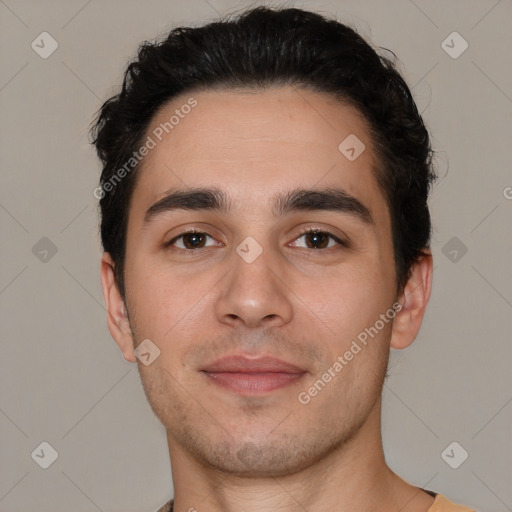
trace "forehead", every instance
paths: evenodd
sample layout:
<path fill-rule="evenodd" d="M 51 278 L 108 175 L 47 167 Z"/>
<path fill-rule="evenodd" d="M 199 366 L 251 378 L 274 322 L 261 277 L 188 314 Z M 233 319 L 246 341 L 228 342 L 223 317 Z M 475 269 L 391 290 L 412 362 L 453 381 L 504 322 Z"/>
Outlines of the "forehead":
<path fill-rule="evenodd" d="M 384 199 L 374 177 L 373 169 L 376 164 L 366 120 L 353 106 L 341 103 L 330 95 L 289 87 L 282 87 L 264 91 L 246 90 L 209 90 L 178 96 L 163 106 L 150 122 L 144 138 L 150 137 L 155 145 L 143 159 L 131 204 L 143 216 L 142 208 L 148 207 L 172 188 L 203 187 L 221 187 L 228 190 L 231 198 L 247 208 L 270 204 L 273 193 L 303 187 L 340 187 L 370 206 L 378 215 L 386 209 Z M 353 160 L 352 147 L 358 152 L 364 147 L 360 155 Z"/>

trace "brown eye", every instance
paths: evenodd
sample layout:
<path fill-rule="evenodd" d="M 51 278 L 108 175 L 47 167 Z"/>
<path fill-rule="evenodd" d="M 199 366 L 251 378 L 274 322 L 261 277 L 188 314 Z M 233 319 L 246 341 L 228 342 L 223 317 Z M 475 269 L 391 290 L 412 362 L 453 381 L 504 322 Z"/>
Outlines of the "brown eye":
<path fill-rule="evenodd" d="M 205 247 L 206 242 L 207 238 L 214 239 L 205 233 L 199 232 L 187 232 L 182 234 L 170 241 L 167 245 L 172 246 L 179 249 L 188 250 L 200 249 Z"/>
<path fill-rule="evenodd" d="M 320 232 L 311 232 L 313 233 L 308 233 L 304 235 L 306 241 L 306 245 L 310 248 L 324 248 L 328 247 L 330 237 L 324 233 Z"/>
<path fill-rule="evenodd" d="M 304 245 L 298 245 L 297 242 L 294 242 L 293 246 L 297 247 L 301 247 L 311 249 L 327 249 L 333 247 L 337 245 L 348 246 L 344 242 L 337 237 L 331 233 L 319 230 L 313 229 L 308 229 L 303 232 L 296 240 L 304 239 Z"/>

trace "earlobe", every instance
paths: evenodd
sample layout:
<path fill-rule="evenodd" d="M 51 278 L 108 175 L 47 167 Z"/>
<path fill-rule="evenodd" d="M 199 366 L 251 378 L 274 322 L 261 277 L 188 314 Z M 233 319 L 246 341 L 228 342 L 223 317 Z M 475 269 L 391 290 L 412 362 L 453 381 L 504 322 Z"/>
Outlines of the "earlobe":
<path fill-rule="evenodd" d="M 402 306 L 400 310 L 396 315 L 393 322 L 391 341 L 391 347 L 397 349 L 402 349 L 408 347 L 415 339 L 419 331 L 431 293 L 432 279 L 432 271 L 433 263 L 431 251 L 425 251 L 425 253 L 416 263 L 412 268 L 410 276 L 398 301 Z"/>
<path fill-rule="evenodd" d="M 121 350 L 125 360 L 131 362 L 135 362 L 134 347 L 130 325 L 124 302 L 115 280 L 114 269 L 115 264 L 112 259 L 109 253 L 104 252 L 101 261 L 101 281 L 104 298 L 107 311 L 107 324 L 112 337 Z"/>

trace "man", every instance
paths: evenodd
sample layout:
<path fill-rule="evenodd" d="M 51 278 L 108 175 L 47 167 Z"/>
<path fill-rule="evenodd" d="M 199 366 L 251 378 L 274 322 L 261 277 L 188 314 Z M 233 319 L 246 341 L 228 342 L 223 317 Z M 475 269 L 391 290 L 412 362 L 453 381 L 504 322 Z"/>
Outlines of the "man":
<path fill-rule="evenodd" d="M 414 487 L 392 472 L 385 462 L 381 439 L 381 394 L 391 347 L 401 349 L 411 344 L 418 333 L 431 292 L 432 269 L 428 191 L 435 176 L 428 133 L 405 83 L 389 60 L 380 56 L 353 30 L 335 21 L 298 9 L 273 10 L 259 7 L 235 19 L 196 28 L 177 28 L 162 43 L 144 44 L 126 72 L 121 92 L 103 104 L 92 135 L 104 169 L 96 194 L 100 200 L 103 253 L 101 272 L 109 329 L 127 361 L 138 362 L 142 383 L 151 407 L 166 429 L 175 497 L 159 511 L 360 511 L 469 511 L 431 491 Z"/>

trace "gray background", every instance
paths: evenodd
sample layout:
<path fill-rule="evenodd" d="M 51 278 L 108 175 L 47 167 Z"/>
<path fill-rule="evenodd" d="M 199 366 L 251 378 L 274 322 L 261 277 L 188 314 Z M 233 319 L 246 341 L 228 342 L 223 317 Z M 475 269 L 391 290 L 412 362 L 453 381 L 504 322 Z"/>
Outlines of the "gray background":
<path fill-rule="evenodd" d="M 144 396 L 135 364 L 126 363 L 107 330 L 99 276 L 100 245 L 98 236 L 96 202 L 92 194 L 101 170 L 87 139 L 88 125 L 99 106 L 121 84 L 122 72 L 142 40 L 151 39 L 178 25 L 199 24 L 253 3 L 224 0 L 151 1 L 85 0 L 24 1 L 0 0 L 1 32 L 1 164 L 0 221 L 2 228 L 2 264 L 0 270 L 1 343 L 0 350 L 0 510 L 31 512 L 154 511 L 172 496 L 171 474 L 164 428 L 154 416 Z M 512 277 L 511 252 L 512 186 L 510 128 L 512 105 L 511 43 L 512 5 L 510 1 L 330 1 L 297 1 L 293 5 L 336 15 L 377 45 L 394 50 L 432 134 L 441 178 L 432 195 L 435 273 L 433 294 L 420 336 L 409 350 L 392 352 L 390 375 L 384 390 L 383 438 L 387 459 L 394 470 L 414 484 L 435 490 L 484 512 L 512 511 L 511 464 L 512 383 L 511 378 Z M 452 469 L 440 454 L 455 440 L 470 454 L 457 469 Z M 45 30 L 58 42 L 58 49 L 44 60 L 30 45 Z M 469 43 L 467 51 L 453 59 L 440 45 L 455 30 Z M 42 469 L 31 454 L 46 440 L 59 454 L 49 469 Z M 460 447 L 449 453 L 453 462 L 462 457 Z M 458 50 L 460 41 L 446 43 Z"/>

